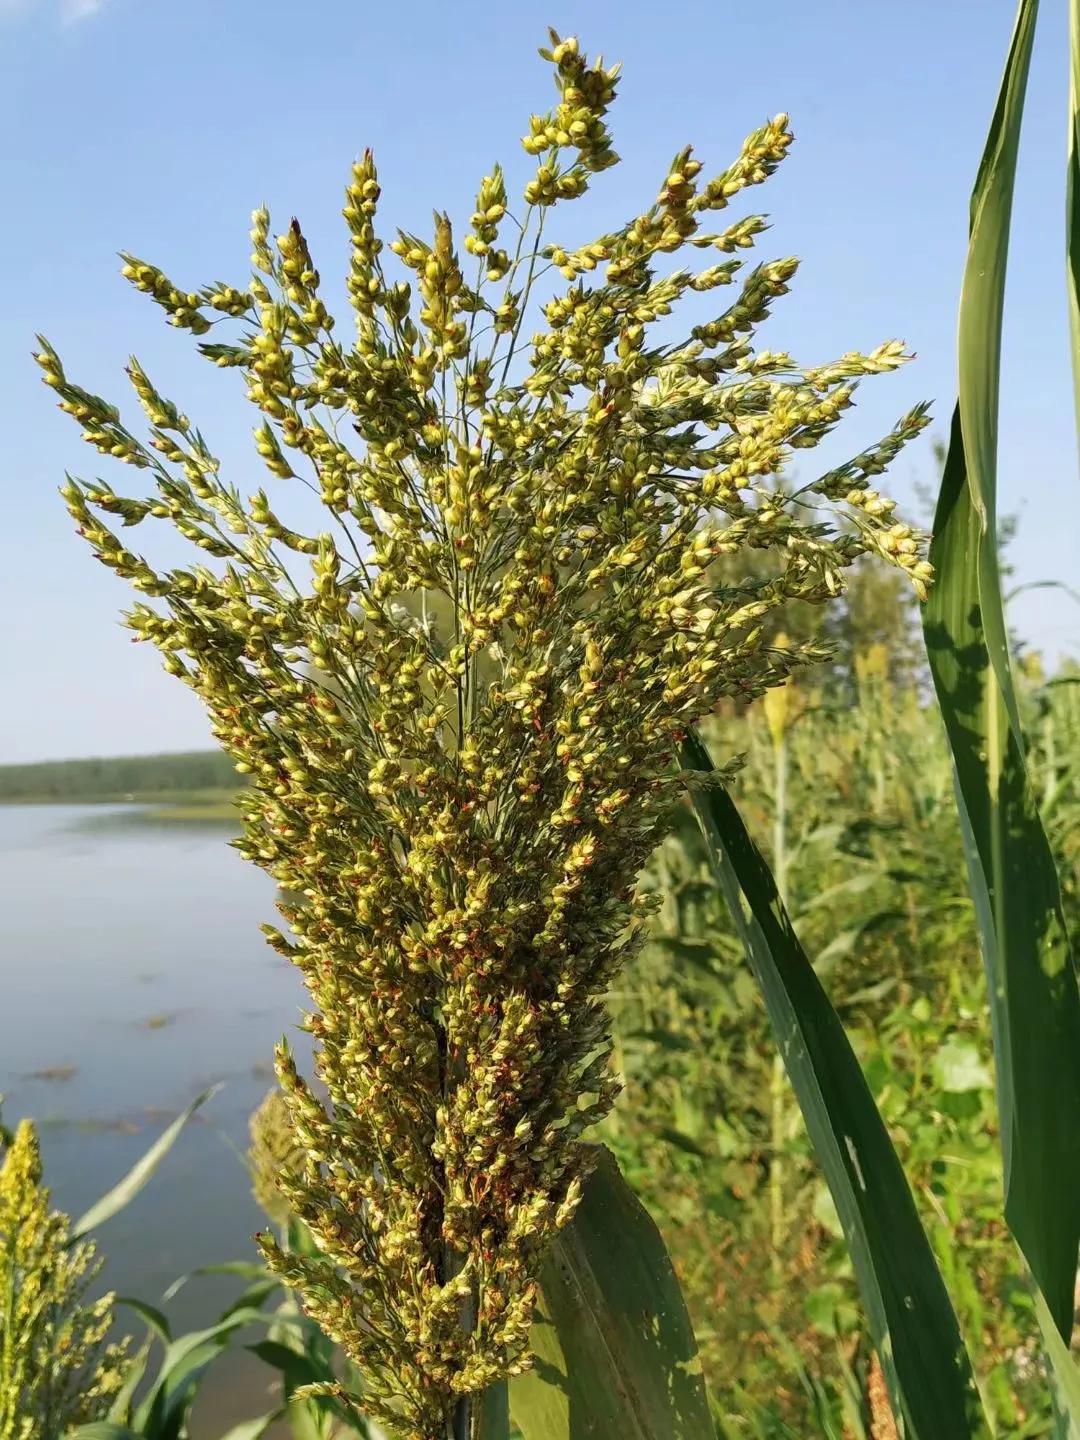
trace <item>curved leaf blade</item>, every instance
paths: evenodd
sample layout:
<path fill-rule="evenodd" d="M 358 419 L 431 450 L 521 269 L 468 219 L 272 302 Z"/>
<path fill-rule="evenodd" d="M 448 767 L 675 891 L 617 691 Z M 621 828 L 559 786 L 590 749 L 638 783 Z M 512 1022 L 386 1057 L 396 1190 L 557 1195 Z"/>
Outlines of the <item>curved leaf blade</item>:
<path fill-rule="evenodd" d="M 777 1041 L 846 1236 L 874 1342 L 880 1356 L 897 1415 L 903 1415 L 909 1440 L 983 1440 L 990 1435 L 958 1324 L 898 1158 L 843 1027 L 790 923 L 768 866 L 750 836 L 730 795 L 721 787 L 700 788 L 693 796 L 719 888 L 723 891 L 766 1005 Z M 709 773 L 714 767 L 703 743 L 694 735 L 683 743 L 685 768 Z"/>
<path fill-rule="evenodd" d="M 72 1239 L 77 1239 L 99 1226 L 126 1207 L 145 1186 L 173 1145 L 191 1116 L 222 1087 L 215 1085 L 200 1094 L 169 1126 L 119 1183 L 85 1212 L 71 1229 Z"/>
<path fill-rule="evenodd" d="M 535 1368 L 510 1382 L 510 1415 L 526 1440 L 687 1440 L 712 1440 L 715 1436 L 691 1325 L 673 1268 L 658 1229 L 623 1178 L 612 1154 L 597 1146 L 597 1161 L 574 1219 L 551 1246 L 541 1269 L 541 1293 L 530 1339 Z"/>
<path fill-rule="evenodd" d="M 1036 1313 L 1042 1336 L 1057 1424 L 1054 1440 L 1080 1440 L 1080 1370 L 1068 1346 L 1062 1337 L 1041 1293 L 1035 1295 Z"/>
<path fill-rule="evenodd" d="M 201 1266 L 181 1275 L 167 1287 L 162 1296 L 163 1303 L 169 1303 L 193 1278 L 200 1278 L 210 1275 L 235 1275 L 256 1281 L 270 1278 L 271 1273 L 262 1262 L 237 1260 Z"/>
<path fill-rule="evenodd" d="M 133 1431 L 125 1426 L 108 1421 L 100 1421 L 86 1424 L 69 1433 L 67 1440 L 140 1440 L 139 1436 Z"/>
<path fill-rule="evenodd" d="M 157 1377 L 136 1410 L 133 1423 L 144 1433 L 150 1433 L 157 1440 L 178 1440 L 203 1372 L 225 1349 L 233 1332 L 251 1324 L 269 1324 L 275 1319 L 260 1310 L 250 1309 L 245 1311 L 233 1311 L 208 1328 L 179 1336 L 167 1346 Z"/>
<path fill-rule="evenodd" d="M 1037 0 L 1021 0 L 1005 71 L 972 197 L 970 237 L 958 323 L 959 396 L 935 518 L 930 556 L 938 575 L 923 615 L 932 676 L 952 752 L 957 800 L 990 997 L 1002 1138 L 1007 1221 L 1063 1337 L 1071 1335 L 1080 1220 L 1073 1198 L 1080 1181 L 1080 1005 L 1053 857 L 1028 776 L 1000 580 L 997 539 L 997 440 L 1001 335 L 1014 180 L 1026 86 L 1037 14 Z"/>
<path fill-rule="evenodd" d="M 148 1303 L 129 1296 L 117 1296 L 115 1303 L 130 1309 L 144 1320 L 151 1332 L 159 1338 L 166 1347 L 172 1342 L 173 1337 L 168 1319 L 160 1309 Z"/>
<path fill-rule="evenodd" d="M 231 1428 L 222 1436 L 220 1440 L 258 1440 L 272 1424 L 283 1416 L 283 1411 L 279 1409 L 253 1419 L 241 1422 Z"/>

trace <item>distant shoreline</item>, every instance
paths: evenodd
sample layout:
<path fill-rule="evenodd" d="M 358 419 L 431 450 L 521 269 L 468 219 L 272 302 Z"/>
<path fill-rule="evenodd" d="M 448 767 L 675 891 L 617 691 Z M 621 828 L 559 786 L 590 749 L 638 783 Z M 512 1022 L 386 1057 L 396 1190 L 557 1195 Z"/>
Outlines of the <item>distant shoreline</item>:
<path fill-rule="evenodd" d="M 26 794 L 0 795 L 0 806 L 33 805 L 124 805 L 147 806 L 181 806 L 193 809 L 211 809 L 232 804 L 240 791 L 239 787 L 233 790 L 222 789 L 219 793 L 193 792 L 183 790 L 146 793 L 122 793 L 88 795 Z"/>
<path fill-rule="evenodd" d="M 233 801 L 243 786 L 228 756 L 218 750 L 131 756 L 105 757 L 0 765 L 0 804 L 130 804 L 199 813 L 197 818 L 207 818 L 210 812 L 223 817 L 233 814 Z"/>
<path fill-rule="evenodd" d="M 239 829 L 240 819 L 235 803 L 236 792 L 223 792 L 220 798 L 194 800 L 182 791 L 172 795 L 151 798 L 126 796 L 82 797 L 74 799 L 58 796 L 5 798 L 0 799 L 0 808 L 12 810 L 22 807 L 62 809 L 68 807 L 103 812 L 99 820 L 94 820 L 94 827 L 109 827 L 114 820 L 117 825 L 140 825 L 144 824 L 232 826 Z M 116 814 L 108 814 L 109 806 L 123 806 L 123 810 Z"/>

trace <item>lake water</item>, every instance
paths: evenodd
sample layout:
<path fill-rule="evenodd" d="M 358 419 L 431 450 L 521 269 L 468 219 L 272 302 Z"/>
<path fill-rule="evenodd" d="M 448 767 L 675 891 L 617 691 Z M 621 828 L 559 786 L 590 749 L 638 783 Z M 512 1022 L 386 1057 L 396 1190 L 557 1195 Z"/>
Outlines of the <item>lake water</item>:
<path fill-rule="evenodd" d="M 264 944 L 257 925 L 274 917 L 272 883 L 229 848 L 227 827 L 147 823 L 122 806 L 0 806 L 0 893 L 5 933 L 0 955 L 0 1086 L 5 1124 L 30 1115 L 40 1126 L 48 1180 L 57 1206 L 77 1216 L 124 1174 L 177 1112 L 213 1081 L 224 1087 L 187 1128 L 147 1188 L 96 1235 L 109 1260 L 104 1280 L 120 1293 L 156 1302 L 173 1279 L 199 1265 L 255 1256 L 252 1235 L 262 1222 L 239 1154 L 246 1148 L 248 1117 L 272 1082 L 270 1067 L 275 1040 L 296 1028 L 305 993 L 296 972 Z M 195 1440 L 216 1440 L 231 1423 L 266 1409 L 267 1374 L 251 1356 L 230 1354 L 212 1373 L 200 1406 Z M 175 1333 L 212 1322 L 237 1285 L 216 1278 L 192 1281 L 168 1306 Z"/>

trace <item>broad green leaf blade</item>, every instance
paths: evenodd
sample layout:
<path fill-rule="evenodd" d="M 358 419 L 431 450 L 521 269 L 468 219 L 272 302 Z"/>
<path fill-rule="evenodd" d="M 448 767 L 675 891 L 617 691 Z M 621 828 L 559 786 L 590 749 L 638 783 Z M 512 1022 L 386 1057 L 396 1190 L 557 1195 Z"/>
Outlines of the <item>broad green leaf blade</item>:
<path fill-rule="evenodd" d="M 476 1418 L 476 1440 L 509 1440 L 510 1415 L 509 1404 L 509 1389 L 507 1381 L 503 1380 L 488 1389 L 481 1398 Z"/>
<path fill-rule="evenodd" d="M 96 1228 L 126 1207 L 147 1183 L 176 1140 L 191 1116 L 221 1088 L 215 1085 L 202 1093 L 171 1123 L 159 1138 L 115 1187 L 93 1205 L 72 1227 L 72 1238 L 76 1239 Z"/>
<path fill-rule="evenodd" d="M 334 1423 L 328 1413 L 320 1413 L 317 1407 L 318 1401 L 312 1400 L 295 1400 L 290 1402 L 286 1413 L 291 1440 L 331 1440 L 332 1432 L 330 1427 Z"/>
<path fill-rule="evenodd" d="M 541 1270 L 541 1294 L 530 1339 L 535 1368 L 510 1382 L 511 1417 L 526 1440 L 711 1440 L 715 1434 L 697 1354 L 697 1348 L 678 1282 L 658 1230 L 621 1175 L 613 1155 L 598 1146 L 596 1163 L 574 1220 L 552 1244 Z"/>
<path fill-rule="evenodd" d="M 221 1313 L 219 1319 L 225 1320 L 236 1310 L 261 1308 L 269 1297 L 282 1288 L 282 1282 L 277 1276 L 268 1275 L 254 1281 L 242 1291 Z"/>
<path fill-rule="evenodd" d="M 896 1413 L 904 1418 L 908 1440 L 985 1440 L 989 1432 L 957 1321 L 893 1146 L 842 1025 L 792 927 L 768 867 L 746 829 L 732 799 L 722 787 L 701 788 L 693 799 L 714 869 L 766 1004 L 777 1042 L 845 1233 L 874 1342 L 882 1361 Z M 693 735 L 682 746 L 685 768 L 708 773 L 714 768 L 705 746 Z"/>
<path fill-rule="evenodd" d="M 330 1357 L 314 1349 L 311 1344 L 312 1336 L 308 1336 L 307 1348 L 301 1350 L 272 1338 L 251 1344 L 247 1348 L 282 1376 L 282 1394 L 286 1404 L 290 1428 L 295 1440 L 326 1440 L 335 1430 L 335 1417 L 345 1422 L 352 1421 L 352 1413 L 331 1394 L 299 1399 L 296 1392 L 303 1387 L 320 1385 L 337 1379 Z M 368 1428 L 358 1429 L 354 1425 L 350 1433 L 368 1435 Z"/>
<path fill-rule="evenodd" d="M 1012 197 L 1023 105 L 1037 10 L 1036 0 L 1021 0 L 1002 84 L 972 197 L 970 238 L 959 320 L 959 399 L 935 517 L 931 559 L 938 575 L 923 617 L 929 660 L 954 762 L 958 806 L 990 994 L 1005 1180 L 1006 1218 L 1063 1337 L 1071 1335 L 1080 1216 L 1074 1197 L 1080 1184 L 1080 1007 L 1055 866 L 1027 773 L 1000 581 L 997 540 L 997 443 L 1000 348 Z"/>

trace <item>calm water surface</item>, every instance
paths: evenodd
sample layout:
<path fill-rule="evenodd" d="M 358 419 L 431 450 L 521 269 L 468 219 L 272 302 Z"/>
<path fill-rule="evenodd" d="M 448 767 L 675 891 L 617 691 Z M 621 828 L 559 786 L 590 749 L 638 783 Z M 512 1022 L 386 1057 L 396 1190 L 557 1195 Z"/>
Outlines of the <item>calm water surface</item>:
<path fill-rule="evenodd" d="M 269 1067 L 276 1038 L 295 1031 L 304 995 L 294 970 L 266 946 L 256 927 L 273 916 L 273 885 L 229 848 L 227 827 L 147 823 L 129 806 L 0 806 L 0 883 L 4 936 L 0 952 L 0 1083 L 6 1124 L 30 1115 L 41 1129 L 47 1176 L 57 1205 L 76 1216 L 124 1174 L 174 1115 L 212 1081 L 225 1086 L 188 1127 L 145 1191 L 96 1236 L 108 1259 L 105 1282 L 118 1291 L 155 1302 L 175 1278 L 201 1264 L 255 1256 L 251 1236 L 261 1224 L 239 1153 L 246 1146 L 248 1117 L 271 1083 Z M 265 1409 L 264 1373 L 247 1357 L 220 1363 L 205 1394 L 197 1440 L 215 1440 L 231 1423 Z M 174 1332 L 210 1323 L 235 1290 L 234 1281 L 193 1280 L 169 1306 Z"/>

